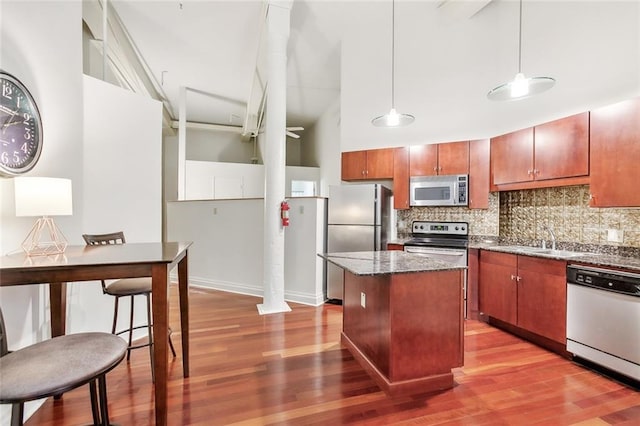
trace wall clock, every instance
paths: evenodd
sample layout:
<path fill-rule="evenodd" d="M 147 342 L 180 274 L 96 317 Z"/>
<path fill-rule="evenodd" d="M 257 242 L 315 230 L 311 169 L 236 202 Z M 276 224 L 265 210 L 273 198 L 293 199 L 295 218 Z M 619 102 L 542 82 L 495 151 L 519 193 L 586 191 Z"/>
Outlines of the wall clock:
<path fill-rule="evenodd" d="M 32 169 L 38 161 L 41 152 L 43 135 L 41 117 L 35 101 L 26 87 L 16 78 L 0 69 L 0 176 L 15 176 L 26 172 Z"/>

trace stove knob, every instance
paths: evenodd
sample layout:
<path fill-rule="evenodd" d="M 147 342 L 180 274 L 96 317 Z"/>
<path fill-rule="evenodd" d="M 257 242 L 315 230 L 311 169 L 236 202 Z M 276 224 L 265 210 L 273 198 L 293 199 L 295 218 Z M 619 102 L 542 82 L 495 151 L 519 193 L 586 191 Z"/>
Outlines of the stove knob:
<path fill-rule="evenodd" d="M 463 232 L 465 229 L 464 225 L 461 229 Z"/>
<path fill-rule="evenodd" d="M 458 231 L 459 229 L 458 225 L 457 227 L 456 225 L 455 230 Z"/>

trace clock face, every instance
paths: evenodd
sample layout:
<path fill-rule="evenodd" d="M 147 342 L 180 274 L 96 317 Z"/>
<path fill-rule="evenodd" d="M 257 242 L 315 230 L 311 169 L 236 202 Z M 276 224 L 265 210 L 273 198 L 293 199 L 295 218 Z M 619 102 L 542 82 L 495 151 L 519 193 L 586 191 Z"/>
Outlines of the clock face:
<path fill-rule="evenodd" d="M 7 176 L 15 176 L 31 170 L 37 162 L 40 156 L 42 145 L 42 126 L 40 114 L 33 98 L 24 85 L 17 79 L 11 75 L 0 71 L 0 174 Z"/>

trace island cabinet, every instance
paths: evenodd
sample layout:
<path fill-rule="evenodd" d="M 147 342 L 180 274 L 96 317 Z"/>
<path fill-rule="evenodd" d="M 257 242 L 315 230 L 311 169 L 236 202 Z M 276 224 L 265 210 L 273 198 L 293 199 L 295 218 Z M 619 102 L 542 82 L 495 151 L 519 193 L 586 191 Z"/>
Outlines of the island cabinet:
<path fill-rule="evenodd" d="M 590 203 L 591 207 L 640 207 L 640 191 L 637 191 L 640 160 L 640 97 L 591 111 L 591 126 L 590 130 L 591 144 L 591 166 Z"/>
<path fill-rule="evenodd" d="M 500 321 L 506 324 L 515 326 L 527 333 L 524 337 L 532 337 L 539 336 L 560 345 L 551 345 L 550 349 L 562 351 L 566 342 L 566 261 L 482 250 L 480 254 L 479 287 L 479 307 L 481 314 Z"/>
<path fill-rule="evenodd" d="M 417 145 L 411 146 L 410 151 L 409 172 L 411 176 L 448 175 L 457 174 L 469 174 L 469 141 L 461 141 L 448 143 Z"/>
<path fill-rule="evenodd" d="M 356 180 L 379 179 L 392 179 L 394 176 L 394 148 L 379 149 L 347 152 L 342 152 L 342 171 L 341 169 L 342 180 L 349 181 Z"/>
<path fill-rule="evenodd" d="M 586 112 L 492 138 L 491 139 L 491 183 L 499 189 L 501 185 L 507 190 L 588 183 L 589 167 L 589 113 Z"/>
<path fill-rule="evenodd" d="M 343 310 L 343 325 L 342 342 L 384 391 L 391 395 L 422 393 L 454 387 L 451 369 L 463 365 L 462 269 L 390 274 L 357 275 L 345 270 Z"/>

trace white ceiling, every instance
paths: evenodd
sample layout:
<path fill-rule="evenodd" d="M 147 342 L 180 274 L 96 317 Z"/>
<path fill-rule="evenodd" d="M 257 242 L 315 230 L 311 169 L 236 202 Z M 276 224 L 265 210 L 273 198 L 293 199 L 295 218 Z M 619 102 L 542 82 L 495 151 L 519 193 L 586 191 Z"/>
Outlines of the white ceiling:
<path fill-rule="evenodd" d="M 536 122 L 541 122 L 640 93 L 640 0 L 524 0 L 522 67 L 527 76 L 549 75 L 558 81 L 553 90 L 532 99 L 503 103 L 488 102 L 485 95 L 491 88 L 512 78 L 517 70 L 518 26 L 518 2 L 513 0 L 396 0 L 396 109 L 416 115 L 416 123 L 405 129 L 378 129 L 369 124 L 372 118 L 385 113 L 390 109 L 391 2 L 387 0 L 294 0 L 291 10 L 291 29 L 288 51 L 287 125 L 310 127 L 332 102 L 340 98 L 342 150 L 370 146 L 389 146 L 490 136 Z M 265 7 L 263 1 L 160 1 L 112 0 L 114 6 L 173 107 L 177 119 L 179 86 L 185 86 L 216 95 L 212 97 L 189 92 L 187 106 L 188 120 L 241 126 L 245 113 L 244 105 L 250 95 Z"/>

